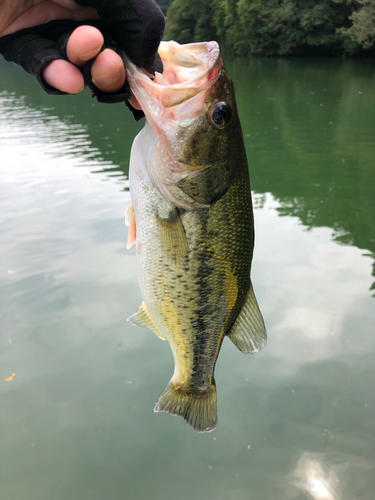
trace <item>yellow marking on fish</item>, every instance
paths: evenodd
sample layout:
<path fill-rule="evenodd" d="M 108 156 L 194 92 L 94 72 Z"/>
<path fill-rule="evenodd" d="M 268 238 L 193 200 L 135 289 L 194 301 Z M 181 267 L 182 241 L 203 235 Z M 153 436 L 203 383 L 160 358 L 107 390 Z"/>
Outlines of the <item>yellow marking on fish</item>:
<path fill-rule="evenodd" d="M 174 344 L 179 346 L 178 351 L 183 349 L 187 355 L 186 344 L 189 339 L 183 332 L 177 308 L 168 296 L 162 301 L 161 308 L 162 312 L 166 319 L 170 329 L 173 333 Z M 172 380 L 175 385 L 182 385 L 187 378 L 189 373 L 192 371 L 192 366 L 191 357 L 186 355 L 185 356 L 180 352 L 176 352 L 172 349 L 175 359 L 175 369 Z M 176 356 L 177 353 L 178 359 Z"/>
<path fill-rule="evenodd" d="M 233 274 L 231 266 L 229 262 L 226 263 L 225 278 L 225 282 L 224 289 L 227 295 L 228 299 L 228 315 L 230 314 L 236 302 L 238 294 L 238 286 L 237 281 L 238 283 L 237 277 Z"/>
<path fill-rule="evenodd" d="M 230 263 L 226 260 L 225 279 L 224 289 L 227 295 L 228 299 L 228 310 L 225 319 L 227 319 L 231 312 L 236 302 L 238 294 L 238 286 L 237 281 L 238 283 L 237 277 L 233 274 L 232 269 Z M 222 339 L 225 334 L 224 328 L 221 332 L 217 346 L 215 359 L 218 355 L 221 344 Z M 213 372 L 211 373 L 210 382 L 212 381 Z"/>

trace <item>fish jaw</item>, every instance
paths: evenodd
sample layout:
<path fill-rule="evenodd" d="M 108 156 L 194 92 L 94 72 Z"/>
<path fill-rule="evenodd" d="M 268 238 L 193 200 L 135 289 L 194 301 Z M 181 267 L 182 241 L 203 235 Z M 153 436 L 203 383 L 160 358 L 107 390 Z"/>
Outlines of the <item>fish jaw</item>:
<path fill-rule="evenodd" d="M 207 92 L 217 80 L 221 67 L 220 50 L 216 41 L 181 45 L 173 41 L 160 43 L 159 54 L 163 62 L 164 69 L 163 76 L 157 73 L 154 82 L 129 60 L 125 59 L 128 81 L 132 92 L 142 107 L 148 121 L 159 134 L 168 135 L 185 120 L 192 120 L 202 114 Z"/>
<path fill-rule="evenodd" d="M 228 156 L 233 149 L 233 142 L 242 142 L 242 134 L 235 102 L 232 80 L 223 67 L 218 44 L 214 42 L 180 45 L 175 42 L 161 42 L 160 51 L 164 66 L 164 75 L 156 74 L 154 82 L 130 61 L 124 57 L 129 83 L 133 93 L 143 108 L 149 125 L 157 139 L 152 151 L 152 158 L 147 164 L 148 174 L 153 184 L 172 205 L 188 210 L 199 208 L 206 208 L 226 190 L 232 174 L 227 169 L 233 169 L 233 162 L 227 162 Z M 232 120 L 226 128 L 214 127 L 211 119 L 213 110 L 217 104 L 224 101 L 232 110 Z M 211 188 L 216 191 L 211 195 L 207 193 L 194 197 L 188 179 L 194 179 L 192 185 L 203 180 L 206 190 Z M 201 173 L 208 170 L 213 173 L 199 177 Z M 184 185 L 179 185 L 182 180 Z"/>
<path fill-rule="evenodd" d="M 172 203 L 179 205 L 178 201 L 168 191 L 171 186 L 192 173 L 205 169 L 205 165 L 189 165 L 180 160 L 180 152 L 184 147 L 193 129 L 197 127 L 200 120 L 205 117 L 209 103 L 207 98 L 220 75 L 222 65 L 219 48 L 217 42 L 210 42 L 182 45 L 172 41 L 161 43 L 159 53 L 163 61 L 164 69 L 163 75 L 157 73 L 154 82 L 123 55 L 128 79 L 132 92 L 142 107 L 148 121 L 158 138 L 158 146 L 153 150 L 154 157 L 149 166 L 149 173 L 154 183 Z M 180 207 L 189 208 L 181 202 Z"/>

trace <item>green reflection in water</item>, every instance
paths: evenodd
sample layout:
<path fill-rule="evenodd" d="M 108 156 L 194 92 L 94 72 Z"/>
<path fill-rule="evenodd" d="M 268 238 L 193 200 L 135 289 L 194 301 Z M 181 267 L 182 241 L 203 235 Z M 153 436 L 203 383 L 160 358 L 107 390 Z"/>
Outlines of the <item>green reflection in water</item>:
<path fill-rule="evenodd" d="M 287 60 L 279 59 L 238 59 L 233 62 L 228 61 L 227 67 L 235 82 L 236 96 L 244 134 L 251 175 L 252 189 L 257 193 L 271 192 L 280 203 L 279 214 L 297 216 L 306 227 L 331 227 L 334 241 L 356 246 L 367 251 L 375 259 L 375 219 L 374 215 L 375 169 L 375 115 L 373 111 L 375 104 L 375 76 L 371 60 L 352 61 L 300 59 Z M 1 87 L 18 95 L 25 94 L 25 78 L 28 85 L 24 103 L 43 111 L 44 117 L 57 116 L 72 129 L 79 124 L 95 151 L 90 154 L 102 162 L 103 171 L 127 178 L 129 165 L 129 152 L 134 137 L 143 125 L 134 121 L 124 105 L 100 105 L 90 98 L 88 90 L 82 95 L 67 98 L 46 96 L 31 78 L 1 61 Z M 77 147 L 76 154 L 86 156 L 82 147 Z M 375 262 L 372 271 L 375 277 Z"/>
<path fill-rule="evenodd" d="M 0 59 L 0 92 L 6 90 L 8 94 L 12 94 L 16 97 L 23 96 L 22 105 L 28 106 L 41 112 L 39 116 L 44 123 L 49 123 L 51 118 L 55 117 L 62 121 L 71 132 L 75 135 L 84 133 L 90 147 L 88 152 L 80 145 L 70 152 L 79 156 L 99 160 L 105 170 L 113 175 L 127 178 L 129 167 L 129 152 L 134 138 L 143 125 L 134 121 L 124 104 L 108 105 L 99 105 L 96 100 L 91 98 L 89 89 L 75 96 L 49 96 L 43 92 L 33 78 L 18 68 Z"/>
<path fill-rule="evenodd" d="M 271 192 L 280 203 L 279 214 L 297 216 L 306 227 L 329 227 L 333 229 L 332 237 L 336 241 L 368 250 L 373 258 L 375 253 L 375 208 L 374 203 L 375 181 L 375 115 L 373 111 L 375 104 L 375 76 L 372 61 L 302 60 L 265 60 L 253 59 L 249 61 L 238 60 L 227 66 L 236 83 L 236 94 L 242 122 L 251 173 L 252 187 L 257 193 Z"/>

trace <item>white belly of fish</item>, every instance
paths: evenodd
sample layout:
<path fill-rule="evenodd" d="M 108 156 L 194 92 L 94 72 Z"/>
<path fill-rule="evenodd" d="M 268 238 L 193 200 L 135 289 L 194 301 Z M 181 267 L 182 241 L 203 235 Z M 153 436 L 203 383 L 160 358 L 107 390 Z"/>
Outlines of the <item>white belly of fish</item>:
<path fill-rule="evenodd" d="M 149 167 L 155 160 L 155 152 L 158 145 L 158 137 L 147 122 L 146 125 L 134 140 L 131 153 L 129 175 L 129 182 L 131 194 L 131 199 L 136 221 L 136 247 L 138 280 L 142 297 L 148 308 L 158 328 L 169 341 L 168 333 L 165 329 L 165 325 L 160 318 L 160 312 L 156 306 L 155 295 L 163 284 L 165 276 L 163 265 L 163 242 L 161 238 L 159 219 L 168 219 L 169 214 L 176 209 L 163 196 L 155 185 L 151 181 L 149 173 Z M 151 168 L 158 168 L 156 164 Z"/>

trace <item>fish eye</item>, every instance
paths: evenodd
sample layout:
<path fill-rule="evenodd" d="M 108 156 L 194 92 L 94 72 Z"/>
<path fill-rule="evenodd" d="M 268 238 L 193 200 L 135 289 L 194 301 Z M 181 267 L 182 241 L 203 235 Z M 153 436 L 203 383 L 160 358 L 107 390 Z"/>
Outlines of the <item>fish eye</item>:
<path fill-rule="evenodd" d="M 223 101 L 220 101 L 212 106 L 209 111 L 209 120 L 214 127 L 219 129 L 223 129 L 230 121 L 232 116 L 232 110 L 229 104 Z"/>

